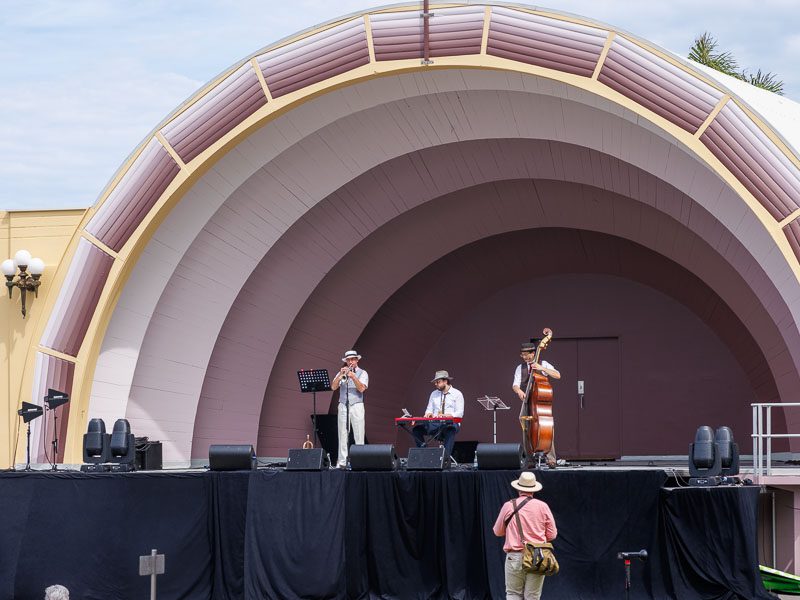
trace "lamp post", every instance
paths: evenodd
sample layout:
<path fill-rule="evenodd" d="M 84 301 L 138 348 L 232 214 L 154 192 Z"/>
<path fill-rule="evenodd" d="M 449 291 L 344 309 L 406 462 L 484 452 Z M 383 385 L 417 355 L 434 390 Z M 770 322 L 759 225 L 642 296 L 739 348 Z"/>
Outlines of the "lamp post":
<path fill-rule="evenodd" d="M 38 298 L 38 288 L 41 283 L 40 278 L 45 268 L 44 261 L 39 258 L 33 258 L 28 250 L 18 250 L 13 259 L 8 259 L 2 262 L 0 269 L 6 278 L 6 284 L 10 300 L 12 296 L 12 292 L 15 287 L 20 289 L 22 310 L 23 320 L 26 315 L 26 292 L 33 292 Z"/>

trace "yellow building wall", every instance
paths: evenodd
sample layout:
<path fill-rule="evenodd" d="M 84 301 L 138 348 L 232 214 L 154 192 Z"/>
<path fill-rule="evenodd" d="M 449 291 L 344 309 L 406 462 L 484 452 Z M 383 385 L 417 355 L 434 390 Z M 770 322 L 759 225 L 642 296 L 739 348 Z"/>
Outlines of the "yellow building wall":
<path fill-rule="evenodd" d="M 26 319 L 22 318 L 20 294 L 18 289 L 14 289 L 13 298 L 9 300 L 6 286 L 1 290 L 0 311 L 0 321 L 2 328 L 0 335 L 0 362 L 1 368 L 0 385 L 0 469 L 11 465 L 20 427 L 20 420 L 16 413 L 23 400 L 41 404 L 42 399 L 30 399 L 30 386 L 23 386 L 23 377 L 27 355 L 31 344 L 39 344 L 33 337 L 39 320 L 45 318 L 43 314 L 44 299 L 50 290 L 52 278 L 87 209 L 64 210 L 30 211 L 0 211 L 0 262 L 13 256 L 19 249 L 25 249 L 44 261 L 45 269 L 38 292 L 39 298 L 34 298 L 28 294 Z M 16 456 L 16 462 L 25 462 L 25 456 Z"/>

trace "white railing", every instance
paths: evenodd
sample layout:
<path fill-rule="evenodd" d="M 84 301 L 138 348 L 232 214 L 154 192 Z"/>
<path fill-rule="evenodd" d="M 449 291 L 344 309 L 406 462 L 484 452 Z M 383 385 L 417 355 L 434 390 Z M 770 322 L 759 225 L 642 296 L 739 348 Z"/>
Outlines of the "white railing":
<path fill-rule="evenodd" d="M 753 446 L 753 462 L 754 476 L 772 475 L 772 438 L 800 438 L 800 433 L 794 433 L 778 434 L 772 433 L 772 407 L 784 408 L 793 407 L 800 407 L 800 403 L 755 403 L 751 405 L 753 409 L 753 432 L 752 436 Z"/>

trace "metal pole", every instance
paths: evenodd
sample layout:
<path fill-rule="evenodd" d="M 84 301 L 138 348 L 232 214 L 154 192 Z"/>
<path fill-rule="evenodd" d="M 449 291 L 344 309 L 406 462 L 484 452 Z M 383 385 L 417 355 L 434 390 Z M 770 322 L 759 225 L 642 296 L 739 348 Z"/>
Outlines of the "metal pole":
<path fill-rule="evenodd" d="M 776 510 L 775 491 L 773 491 L 771 495 L 772 497 L 772 568 L 777 568 L 776 551 L 777 553 L 776 532 Z"/>
<path fill-rule="evenodd" d="M 763 474 L 763 446 L 762 442 L 763 432 L 763 412 L 759 406 L 758 417 L 758 424 L 757 428 L 758 434 L 758 472 L 759 476 Z"/>
<path fill-rule="evenodd" d="M 157 552 L 156 548 L 151 550 L 152 572 L 151 577 L 150 596 L 151 600 L 156 600 L 156 576 L 157 578 L 156 570 Z"/>
<path fill-rule="evenodd" d="M 771 426 L 771 412 L 772 406 L 768 404 L 767 408 L 766 419 L 766 444 L 767 448 L 766 461 L 767 476 L 771 475 L 771 446 L 772 440 L 771 433 L 772 435 Z"/>
<path fill-rule="evenodd" d="M 752 446 L 752 455 L 753 469 L 754 475 L 759 475 L 757 467 L 757 451 L 756 453 L 757 445 L 758 434 L 757 427 L 757 416 L 758 406 L 754 404 L 752 407 L 753 409 L 753 422 L 752 429 L 753 427 Z"/>
<path fill-rule="evenodd" d="M 496 444 L 496 413 L 497 407 L 495 404 L 493 407 L 493 443 Z"/>

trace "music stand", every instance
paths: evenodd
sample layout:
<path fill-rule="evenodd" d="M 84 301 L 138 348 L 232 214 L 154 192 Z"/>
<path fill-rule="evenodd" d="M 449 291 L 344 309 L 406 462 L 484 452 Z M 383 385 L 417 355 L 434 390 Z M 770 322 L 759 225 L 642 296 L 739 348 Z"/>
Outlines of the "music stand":
<path fill-rule="evenodd" d="M 331 391 L 329 372 L 325 369 L 312 369 L 308 370 L 302 369 L 297 372 L 301 392 L 306 393 L 311 392 L 313 397 L 313 419 L 314 425 L 315 447 L 319 447 L 319 442 L 317 434 L 316 399 L 316 392 Z"/>
<path fill-rule="evenodd" d="M 489 395 L 477 398 L 477 400 L 487 411 L 491 411 L 493 415 L 493 443 L 497 444 L 496 411 L 499 410 L 504 410 L 512 408 L 505 404 L 502 400 L 497 397 L 490 397 Z"/>

